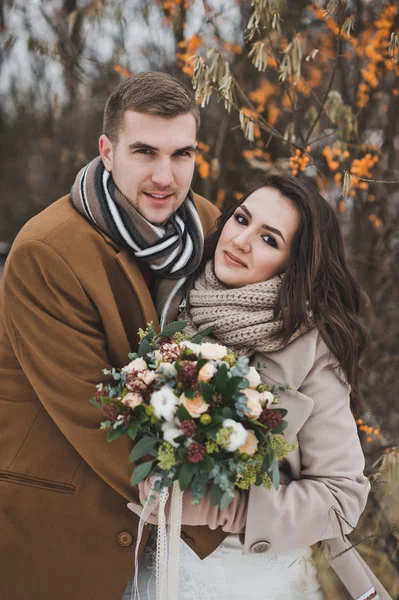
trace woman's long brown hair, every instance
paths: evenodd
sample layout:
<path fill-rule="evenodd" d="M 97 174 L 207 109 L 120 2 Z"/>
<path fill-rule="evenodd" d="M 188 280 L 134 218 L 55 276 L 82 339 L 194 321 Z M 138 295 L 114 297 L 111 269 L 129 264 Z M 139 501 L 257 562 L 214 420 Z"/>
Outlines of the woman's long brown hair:
<path fill-rule="evenodd" d="M 219 218 L 216 231 L 206 240 L 203 259 L 197 273 L 203 269 L 206 262 L 213 257 L 222 229 L 238 207 L 252 192 L 264 187 L 271 187 L 278 190 L 295 205 L 300 215 L 300 225 L 293 239 L 289 261 L 282 283 L 279 300 L 275 313 L 282 318 L 283 324 L 282 331 L 278 334 L 287 342 L 298 327 L 307 322 L 309 309 L 312 313 L 314 322 L 327 346 L 336 358 L 351 387 L 351 407 L 354 415 L 358 416 L 363 408 L 359 386 L 360 358 L 367 344 L 367 334 L 360 317 L 360 307 L 361 293 L 358 285 L 349 270 L 346 262 L 342 237 L 336 216 L 329 204 L 311 183 L 294 177 L 273 175 L 261 175 L 249 185 L 247 193 L 237 202 L 227 208 Z"/>

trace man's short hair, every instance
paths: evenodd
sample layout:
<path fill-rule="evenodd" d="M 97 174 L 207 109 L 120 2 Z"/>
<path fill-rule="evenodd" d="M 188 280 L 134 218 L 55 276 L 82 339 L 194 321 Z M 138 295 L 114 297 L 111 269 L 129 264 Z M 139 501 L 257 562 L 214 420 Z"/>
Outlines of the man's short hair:
<path fill-rule="evenodd" d="M 129 110 L 141 113 L 157 115 L 163 118 L 170 119 L 188 113 L 192 114 L 195 120 L 197 132 L 200 124 L 200 113 L 193 94 L 185 85 L 169 74 L 161 72 L 145 72 L 133 76 L 122 82 L 114 93 L 109 97 L 104 111 L 103 132 L 115 145 L 118 141 L 118 134 L 123 124 L 124 112 Z"/>

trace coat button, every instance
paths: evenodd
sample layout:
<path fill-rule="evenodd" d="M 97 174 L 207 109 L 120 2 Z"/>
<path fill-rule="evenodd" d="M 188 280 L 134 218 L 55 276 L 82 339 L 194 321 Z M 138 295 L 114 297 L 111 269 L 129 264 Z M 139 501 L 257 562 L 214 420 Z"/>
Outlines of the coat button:
<path fill-rule="evenodd" d="M 121 532 L 118 536 L 118 543 L 123 547 L 127 547 L 131 545 L 133 540 L 133 539 L 132 535 L 128 532 Z"/>
<path fill-rule="evenodd" d="M 250 551 L 252 553 L 259 554 L 267 552 L 270 549 L 271 545 L 269 542 L 265 541 L 261 541 L 256 543 L 251 546 Z"/>

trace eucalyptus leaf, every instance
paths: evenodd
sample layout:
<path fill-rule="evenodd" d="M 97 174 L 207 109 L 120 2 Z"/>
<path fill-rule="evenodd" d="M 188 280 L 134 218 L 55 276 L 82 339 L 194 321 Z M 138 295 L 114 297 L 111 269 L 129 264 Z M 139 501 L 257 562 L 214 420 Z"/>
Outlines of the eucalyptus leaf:
<path fill-rule="evenodd" d="M 147 436 L 139 440 L 132 450 L 129 457 L 130 462 L 134 462 L 141 458 L 147 454 L 152 450 L 153 450 L 158 441 L 157 439 Z"/>
<path fill-rule="evenodd" d="M 213 484 L 211 488 L 210 495 L 210 504 L 213 506 L 217 506 L 219 505 L 223 495 L 223 491 L 221 489 L 218 484 Z"/>
<path fill-rule="evenodd" d="M 278 466 L 278 461 L 275 459 L 273 462 L 272 467 L 271 476 L 274 488 L 278 490 L 280 482 L 280 474 Z"/>
<path fill-rule="evenodd" d="M 93 398 L 90 398 L 90 403 L 96 407 L 99 408 L 103 407 L 102 406 L 102 404 L 95 399 L 95 397 L 91 397 Z"/>
<path fill-rule="evenodd" d="M 114 429 L 114 428 L 110 430 L 107 436 L 107 442 L 110 442 L 115 440 L 119 438 L 124 435 L 125 431 L 125 428 L 123 424 L 122 426 L 118 427 Z"/>
<path fill-rule="evenodd" d="M 146 356 L 150 351 L 151 353 L 151 348 L 150 344 L 147 339 L 143 338 L 141 342 L 140 343 L 138 350 L 138 357 L 142 358 Z"/>
<path fill-rule="evenodd" d="M 186 327 L 187 323 L 179 321 L 175 321 L 170 323 L 163 329 L 159 335 L 161 336 L 159 337 L 170 337 L 174 335 L 175 333 L 180 332 Z"/>
<path fill-rule="evenodd" d="M 213 332 L 214 326 L 212 325 L 200 331 L 192 337 L 191 342 L 197 344 L 201 343 L 202 339 L 207 336 L 208 336 Z"/>
<path fill-rule="evenodd" d="M 136 485 L 140 482 L 144 480 L 149 474 L 152 468 L 153 461 L 149 461 L 136 466 L 131 477 L 131 485 Z"/>
<path fill-rule="evenodd" d="M 227 508 L 233 499 L 234 497 L 230 491 L 225 491 L 220 501 L 220 508 L 223 509 Z"/>

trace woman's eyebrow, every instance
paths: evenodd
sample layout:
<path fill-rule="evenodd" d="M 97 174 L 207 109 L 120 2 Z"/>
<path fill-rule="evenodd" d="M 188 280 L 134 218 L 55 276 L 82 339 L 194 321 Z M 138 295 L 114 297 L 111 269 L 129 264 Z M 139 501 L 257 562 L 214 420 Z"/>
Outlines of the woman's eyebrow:
<path fill-rule="evenodd" d="M 285 239 L 281 231 L 269 225 L 263 224 L 261 227 L 276 234 L 277 235 L 286 243 Z M 249 218 L 253 218 L 250 212 L 244 204 L 243 203 L 240 207 L 247 215 Z"/>

